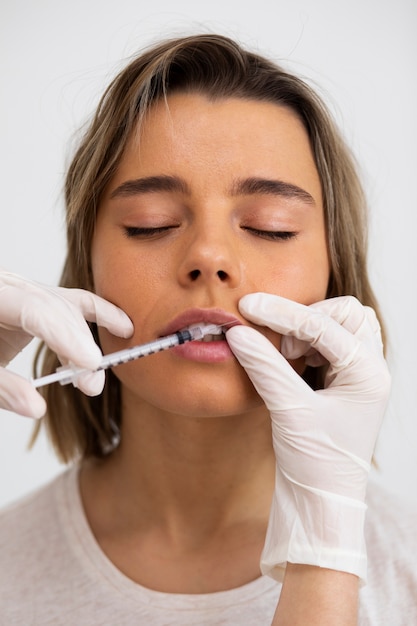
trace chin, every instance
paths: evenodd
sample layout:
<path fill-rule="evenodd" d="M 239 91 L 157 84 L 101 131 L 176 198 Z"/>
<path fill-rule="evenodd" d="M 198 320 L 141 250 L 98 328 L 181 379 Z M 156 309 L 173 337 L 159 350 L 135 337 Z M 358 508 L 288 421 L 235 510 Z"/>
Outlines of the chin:
<path fill-rule="evenodd" d="M 140 375 L 131 368 L 130 371 L 121 371 L 122 367 L 115 371 L 122 385 L 123 401 L 124 407 L 129 410 L 130 406 L 136 405 L 136 411 L 157 411 L 190 417 L 207 418 L 234 416 L 266 408 L 243 369 L 237 366 L 231 371 L 220 371 L 224 368 L 215 368 L 208 366 L 196 372 L 195 365 L 189 375 L 185 371 L 180 379 L 176 376 L 163 376 L 163 372 L 147 376 L 144 372 Z"/>
<path fill-rule="evenodd" d="M 210 394 L 204 393 L 199 393 L 194 395 L 191 401 L 187 396 L 181 397 L 176 399 L 174 404 L 166 407 L 169 411 L 170 407 L 174 413 L 189 417 L 204 418 L 222 418 L 247 414 L 260 409 L 265 409 L 265 405 L 261 399 L 256 393 L 234 395 L 229 393 L 225 396 L 214 391 Z"/>

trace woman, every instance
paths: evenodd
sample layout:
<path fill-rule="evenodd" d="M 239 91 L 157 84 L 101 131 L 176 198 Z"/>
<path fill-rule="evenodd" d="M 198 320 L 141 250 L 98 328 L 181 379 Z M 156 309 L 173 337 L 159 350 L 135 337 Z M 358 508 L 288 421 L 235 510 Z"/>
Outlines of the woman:
<path fill-rule="evenodd" d="M 132 61 L 110 85 L 69 169 L 66 184 L 68 252 L 60 290 L 51 292 L 10 275 L 3 275 L 3 295 L 23 306 L 2 305 L 8 345 L 18 335 L 18 348 L 33 334 L 46 340 L 43 373 L 52 372 L 63 360 L 94 369 L 100 357 L 84 329 L 84 316 L 104 354 L 142 343 L 197 323 L 223 324 L 226 336 L 193 343 L 115 368 L 108 376 L 102 395 L 103 372 L 78 378 L 77 388 L 52 386 L 46 389 L 48 431 L 61 460 L 78 462 L 58 480 L 3 516 L 5 578 L 3 603 L 9 622 L 32 623 L 203 624 L 357 624 L 368 624 L 379 623 L 380 568 L 371 562 L 372 591 L 357 591 L 367 574 L 364 539 L 365 495 L 370 461 L 390 388 L 374 297 L 367 278 L 363 197 L 352 159 L 319 99 L 302 81 L 223 37 L 202 35 L 161 43 Z M 21 411 L 38 417 L 46 407 L 36 392 L 3 371 L 20 391 Z M 27 550 L 17 556 L 9 538 L 17 528 Z M 404 593 L 398 603 L 410 624 L 412 604 Z M 398 586 L 416 582 L 404 563 Z M 57 322 L 51 308 L 65 309 L 67 324 Z M 39 302 L 36 320 L 21 313 Z M 20 410 L 11 391 L 8 404 Z"/>

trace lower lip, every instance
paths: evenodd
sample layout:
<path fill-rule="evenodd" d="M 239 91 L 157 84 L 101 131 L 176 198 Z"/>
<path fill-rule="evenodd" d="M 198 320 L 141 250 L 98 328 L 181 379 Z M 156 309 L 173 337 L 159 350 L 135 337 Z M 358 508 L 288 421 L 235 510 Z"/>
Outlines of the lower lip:
<path fill-rule="evenodd" d="M 235 357 L 234 356 L 226 340 L 220 341 L 212 341 L 208 342 L 196 341 L 192 341 L 175 347 L 170 350 L 177 355 L 188 360 L 204 363 L 220 363 L 228 360 Z"/>

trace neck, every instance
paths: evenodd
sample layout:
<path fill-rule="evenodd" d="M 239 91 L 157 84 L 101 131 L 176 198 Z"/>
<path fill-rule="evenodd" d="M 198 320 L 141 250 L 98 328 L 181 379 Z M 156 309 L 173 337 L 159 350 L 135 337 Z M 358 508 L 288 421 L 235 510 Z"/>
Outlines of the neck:
<path fill-rule="evenodd" d="M 270 421 L 266 410 L 260 409 L 238 416 L 207 418 L 191 418 L 169 414 L 149 408 L 138 412 L 127 410 L 123 417 L 123 430 L 120 446 L 104 461 L 85 464 L 81 475 L 81 491 L 87 516 L 97 540 L 107 555 L 121 571 L 137 582 L 160 591 L 183 593 L 205 593 L 239 586 L 259 576 L 259 559 L 265 535 L 274 481 L 275 463 L 271 442 Z"/>
<path fill-rule="evenodd" d="M 242 415 L 211 418 L 186 417 L 166 413 L 151 407 L 141 407 L 140 411 L 126 411 L 123 418 L 123 428 L 120 446 L 104 461 L 94 465 L 89 470 L 92 476 L 102 476 L 101 484 L 106 493 L 106 498 L 118 502 L 132 522 L 138 514 L 143 521 L 145 513 L 149 520 L 165 520 L 172 523 L 175 518 L 181 525 L 181 518 L 187 519 L 187 524 L 204 520 L 204 527 L 232 521 L 234 517 L 241 518 L 243 513 L 249 511 L 251 515 L 269 508 L 275 466 L 271 441 L 270 422 L 267 412 L 263 407 Z"/>

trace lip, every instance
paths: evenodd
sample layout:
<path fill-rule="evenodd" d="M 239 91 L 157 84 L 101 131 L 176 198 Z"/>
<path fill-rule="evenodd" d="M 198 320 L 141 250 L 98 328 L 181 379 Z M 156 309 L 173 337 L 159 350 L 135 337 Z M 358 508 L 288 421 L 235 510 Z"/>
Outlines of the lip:
<path fill-rule="evenodd" d="M 235 358 L 227 342 L 228 341 L 222 340 L 206 342 L 196 341 L 189 342 L 172 348 L 171 352 L 177 356 L 193 362 L 216 364 L 224 362 Z M 163 335 L 172 334 L 191 325 L 200 323 L 222 325 L 227 324 L 228 328 L 243 323 L 238 318 L 227 312 L 221 309 L 210 309 L 192 308 L 183 312 L 172 320 L 163 330 Z"/>
<path fill-rule="evenodd" d="M 185 328 L 193 324 L 203 323 L 207 324 L 226 325 L 229 329 L 233 326 L 242 324 L 242 321 L 235 316 L 219 308 L 210 309 L 196 308 L 192 308 L 186 310 L 177 316 L 164 327 L 160 336 L 169 335 Z"/>

